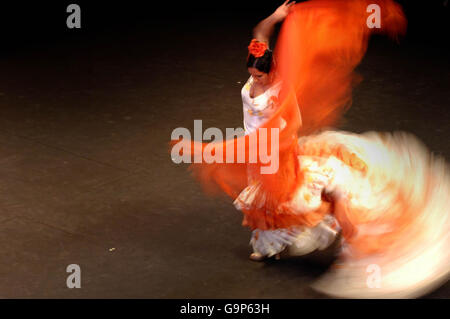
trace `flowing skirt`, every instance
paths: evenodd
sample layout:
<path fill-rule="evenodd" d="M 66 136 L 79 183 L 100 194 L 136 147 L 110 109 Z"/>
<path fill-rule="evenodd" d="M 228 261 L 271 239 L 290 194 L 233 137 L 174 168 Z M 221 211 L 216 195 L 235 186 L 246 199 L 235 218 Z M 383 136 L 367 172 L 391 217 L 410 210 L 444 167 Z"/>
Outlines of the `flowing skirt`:
<path fill-rule="evenodd" d="M 334 240 L 336 226 L 332 227 L 334 218 L 343 233 L 343 243 L 339 257 L 329 272 L 314 284 L 314 288 L 326 294 L 337 297 L 364 298 L 394 298 L 417 297 L 448 281 L 450 266 L 450 220 L 449 215 L 450 189 L 450 177 L 448 165 L 443 158 L 434 156 L 412 135 L 400 132 L 392 134 L 371 132 L 359 135 L 345 132 L 329 131 L 299 139 L 300 153 L 299 168 L 305 177 L 290 202 L 280 204 L 280 213 L 284 212 L 286 207 L 298 214 L 307 214 L 318 207 L 328 193 L 334 204 L 331 212 L 313 227 L 298 224 L 288 228 L 259 231 L 254 229 L 251 243 L 255 251 L 270 256 L 288 247 L 298 247 L 297 253 L 301 255 L 317 249 L 325 248 Z M 263 196 L 254 196 L 263 189 L 251 184 L 235 200 L 236 207 L 242 209 L 264 205 L 253 201 Z"/>

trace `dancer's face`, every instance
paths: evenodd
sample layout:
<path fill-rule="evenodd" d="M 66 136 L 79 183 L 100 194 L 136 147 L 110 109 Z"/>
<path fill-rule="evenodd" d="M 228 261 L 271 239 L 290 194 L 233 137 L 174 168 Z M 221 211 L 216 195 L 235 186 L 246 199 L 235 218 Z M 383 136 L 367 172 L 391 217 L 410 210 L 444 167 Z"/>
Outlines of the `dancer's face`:
<path fill-rule="evenodd" d="M 248 71 L 252 76 L 255 82 L 261 85 L 266 85 L 270 84 L 270 77 L 268 73 L 264 73 L 253 67 L 250 67 L 249 66 Z"/>

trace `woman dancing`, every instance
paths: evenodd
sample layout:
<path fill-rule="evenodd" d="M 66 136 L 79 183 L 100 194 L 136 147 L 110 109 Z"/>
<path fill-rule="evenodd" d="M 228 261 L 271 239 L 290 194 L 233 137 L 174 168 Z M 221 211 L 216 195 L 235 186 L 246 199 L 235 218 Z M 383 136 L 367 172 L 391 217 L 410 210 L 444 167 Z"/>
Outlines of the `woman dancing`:
<path fill-rule="evenodd" d="M 252 133 L 272 116 L 278 105 L 281 83 L 275 75 L 275 71 L 272 51 L 269 47 L 269 41 L 276 25 L 284 20 L 295 3 L 287 0 L 268 17 L 259 23 L 253 30 L 253 38 L 248 48 L 247 66 L 250 76 L 241 91 L 243 104 L 244 126 L 246 134 Z M 318 249 L 325 250 L 334 240 L 338 231 L 337 221 L 331 215 L 327 215 L 323 222 L 320 222 L 315 228 L 307 228 L 299 226 L 269 230 L 257 229 L 253 230 L 251 242 L 253 249 L 250 259 L 260 261 L 267 257 L 275 256 L 276 259 L 280 258 L 279 253 L 287 247 L 291 247 L 291 254 L 304 255 Z M 245 208 L 245 199 L 251 190 L 246 188 L 234 202 L 237 209 Z M 282 119 L 281 129 L 286 125 L 286 121 Z M 252 185 L 253 181 L 249 175 L 249 184 Z"/>
<path fill-rule="evenodd" d="M 276 63 L 266 72 L 251 69 L 259 64 L 251 59 L 264 57 L 267 53 L 265 46 L 254 42 L 249 46 L 250 81 L 257 82 L 254 77 L 267 75 L 270 85 L 255 87 L 249 84 L 249 100 L 244 100 L 244 112 L 265 105 L 262 119 L 245 116 L 247 135 L 210 146 L 184 140 L 179 142 L 185 152 L 196 155 L 205 151 L 226 153 L 231 145 L 235 156 L 240 142 L 245 146 L 246 155 L 244 163 L 210 163 L 192 164 L 191 169 L 209 192 L 215 187 L 233 198 L 235 204 L 244 214 L 243 224 L 253 229 L 252 242 L 255 260 L 275 255 L 287 248 L 294 253 L 298 245 L 300 255 L 308 249 L 302 249 L 302 236 L 315 244 L 308 247 L 320 248 L 330 243 L 321 234 L 328 234 L 328 239 L 334 239 L 333 218 L 342 229 L 343 240 L 338 258 L 331 270 L 314 284 L 314 288 L 332 296 L 361 298 L 366 297 L 399 298 L 419 296 L 448 281 L 450 261 L 450 221 L 447 203 L 450 199 L 450 185 L 449 170 L 444 159 L 435 157 L 413 136 L 405 133 L 386 134 L 371 132 L 359 135 L 325 129 L 335 124 L 351 102 L 351 89 L 358 79 L 352 72 L 365 53 L 369 36 L 375 32 L 382 32 L 394 37 L 405 32 L 406 21 L 400 6 L 389 0 L 368 1 L 360 0 L 333 1 L 313 0 L 293 5 L 283 4 L 282 9 L 287 11 L 273 55 Z M 279 169 L 271 174 L 263 174 L 264 163 L 260 157 L 253 162 L 249 155 L 258 150 L 263 142 L 279 155 Z M 374 3 L 378 6 L 382 28 L 368 28 L 368 7 Z M 273 102 L 250 107 L 251 100 L 268 91 L 265 99 Z M 280 21 L 272 17 L 261 24 L 263 30 L 270 30 L 268 22 Z M 257 41 L 267 43 L 261 34 L 257 26 L 254 35 Z M 266 128 L 279 129 L 279 134 L 263 134 Z M 259 143 L 248 143 L 255 138 Z M 248 94 L 244 85 L 243 96 Z"/>

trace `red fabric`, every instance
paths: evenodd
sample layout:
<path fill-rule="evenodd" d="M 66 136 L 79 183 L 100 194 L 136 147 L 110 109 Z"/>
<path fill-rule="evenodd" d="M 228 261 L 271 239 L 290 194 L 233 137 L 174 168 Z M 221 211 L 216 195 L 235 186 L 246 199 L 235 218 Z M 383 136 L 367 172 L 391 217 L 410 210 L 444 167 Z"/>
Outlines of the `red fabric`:
<path fill-rule="evenodd" d="M 269 128 L 267 142 L 269 146 L 272 139 L 270 128 L 280 128 L 281 117 L 287 122 L 287 126 L 279 133 L 279 170 L 274 174 L 260 174 L 258 169 L 266 165 L 258 159 L 257 163 L 249 164 L 249 153 L 258 150 L 258 146 L 249 145 L 250 138 L 262 139 L 260 129 L 247 136 L 210 145 L 187 141 L 176 141 L 171 144 L 182 143 L 189 155 L 198 155 L 208 147 L 216 152 L 222 150 L 225 163 L 227 146 L 231 146 L 235 151 L 235 161 L 238 142 L 245 142 L 246 159 L 245 163 L 234 163 L 192 164 L 190 168 L 209 194 L 224 192 L 234 199 L 248 184 L 248 169 L 252 166 L 252 179 L 261 183 L 262 189 L 255 202 L 265 201 L 263 207 L 257 207 L 245 212 L 244 224 L 252 228 L 271 229 L 298 224 L 307 224 L 311 226 L 319 221 L 323 214 L 322 210 L 303 216 L 280 209 L 280 205 L 290 199 L 294 191 L 302 181 L 302 177 L 297 158 L 299 151 L 297 140 L 298 136 L 309 134 L 328 126 L 336 125 L 341 115 L 351 104 L 351 88 L 358 80 L 353 71 L 365 54 L 370 34 L 382 32 L 394 37 L 405 32 L 406 20 L 399 5 L 389 0 L 313 0 L 293 5 L 292 10 L 283 23 L 274 52 L 275 64 L 273 71 L 276 80 L 282 80 L 282 87 L 279 98 L 279 107 L 273 115 L 261 128 Z M 374 3 L 381 7 L 381 29 L 370 29 L 365 22 L 371 13 L 367 11 L 367 6 Z M 350 154 L 344 154 L 348 162 L 361 165 L 360 169 L 364 170 L 364 163 L 361 163 Z"/>

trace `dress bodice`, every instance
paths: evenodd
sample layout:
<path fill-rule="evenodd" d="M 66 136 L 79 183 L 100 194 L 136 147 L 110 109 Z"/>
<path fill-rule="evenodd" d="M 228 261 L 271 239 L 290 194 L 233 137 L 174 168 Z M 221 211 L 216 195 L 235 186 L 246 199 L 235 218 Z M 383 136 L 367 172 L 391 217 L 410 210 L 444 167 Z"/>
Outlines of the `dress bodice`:
<path fill-rule="evenodd" d="M 263 93 L 253 98 L 250 95 L 250 89 L 253 82 L 253 78 L 251 75 L 241 90 L 243 104 L 244 122 L 245 133 L 248 134 L 254 131 L 266 121 L 268 120 L 275 110 L 278 100 L 278 95 L 281 88 L 281 83 L 279 82 L 273 85 Z"/>

